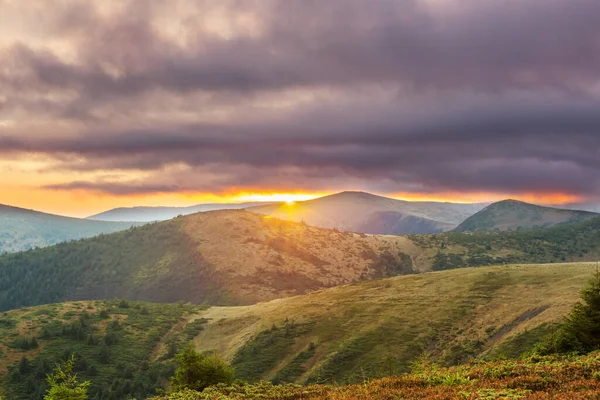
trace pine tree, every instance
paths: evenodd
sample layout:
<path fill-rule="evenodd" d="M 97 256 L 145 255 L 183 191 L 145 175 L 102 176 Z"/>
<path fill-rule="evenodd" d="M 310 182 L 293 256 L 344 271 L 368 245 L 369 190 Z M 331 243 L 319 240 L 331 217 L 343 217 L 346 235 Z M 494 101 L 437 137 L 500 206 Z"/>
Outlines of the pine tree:
<path fill-rule="evenodd" d="M 600 349 L 600 270 L 597 269 L 593 277 L 588 284 L 581 292 L 581 301 L 574 305 L 570 313 L 565 322 L 558 331 L 551 335 L 536 348 L 537 354 L 568 353 L 572 352 L 579 353 L 587 353 L 595 350 Z"/>
<path fill-rule="evenodd" d="M 49 388 L 43 400 L 88 400 L 87 389 L 90 384 L 89 380 L 78 384 L 77 375 L 73 373 L 73 369 L 75 361 L 75 357 L 71 355 L 71 358 L 63 363 L 63 364 L 56 367 L 53 375 L 48 375 L 47 380 Z"/>

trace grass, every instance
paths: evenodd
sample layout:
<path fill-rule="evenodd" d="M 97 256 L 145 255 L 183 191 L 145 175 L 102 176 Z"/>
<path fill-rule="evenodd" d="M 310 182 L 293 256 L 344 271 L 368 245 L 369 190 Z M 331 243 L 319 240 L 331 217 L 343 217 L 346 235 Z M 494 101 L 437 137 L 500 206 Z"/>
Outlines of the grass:
<path fill-rule="evenodd" d="M 324 290 L 316 293 L 242 307 L 212 307 L 198 315 L 210 320 L 194 341 L 201 351 L 215 351 L 230 361 L 239 359 L 239 354 L 246 354 L 247 359 L 266 357 L 259 349 L 267 349 L 274 358 L 260 368 L 249 368 L 251 375 L 241 369 L 238 377 L 248 379 L 274 379 L 285 370 L 299 371 L 291 375 L 295 383 L 354 383 L 364 379 L 408 372 L 412 361 L 427 353 L 434 361 L 446 366 L 467 362 L 471 359 L 499 359 L 520 356 L 532 348 L 534 343 L 553 328 L 579 298 L 579 291 L 594 272 L 595 264 L 576 264 L 529 265 L 471 268 L 399 277 L 358 283 Z M 280 342 L 264 340 L 273 325 L 280 327 L 288 320 L 300 324 L 311 324 L 310 329 L 281 341 L 282 352 L 276 352 L 268 345 L 279 346 Z M 315 346 L 310 357 L 303 354 L 311 342 Z"/>
<path fill-rule="evenodd" d="M 186 392 L 158 398 L 154 400 L 207 400 L 211 399 L 234 400 L 242 399 L 267 400 L 308 400 L 327 399 L 331 400 L 372 399 L 390 400 L 395 399 L 448 399 L 523 399 L 527 398 L 565 400 L 598 398 L 600 390 L 600 377 L 597 371 L 600 369 L 600 354 L 596 353 L 588 356 L 572 358 L 551 357 L 516 361 L 504 361 L 485 363 L 479 363 L 445 369 L 433 367 L 410 374 L 373 380 L 368 380 L 358 384 L 341 386 L 325 385 L 315 385 L 304 387 L 289 385 L 275 386 L 265 382 L 254 385 L 241 385 L 213 387 L 202 393 Z"/>
<path fill-rule="evenodd" d="M 44 377 L 57 361 L 73 353 L 78 357 L 77 371 L 83 378 L 92 380 L 92 393 L 115 399 L 126 398 L 126 393 L 140 399 L 163 387 L 173 370 L 172 357 L 179 347 L 192 338 L 198 350 L 219 353 L 236 367 L 236 377 L 254 382 L 265 380 L 305 384 L 348 385 L 415 371 L 414 362 L 424 357 L 443 367 L 473 361 L 496 360 L 523 356 L 542 336 L 551 331 L 579 298 L 579 291 L 593 273 L 595 264 L 516 265 L 460 269 L 361 282 L 303 295 L 240 307 L 202 307 L 179 304 L 159 304 L 124 301 L 84 301 L 25 308 L 0 314 L 0 371 L 8 398 L 35 399 L 44 391 Z M 427 386 L 471 387 L 476 376 L 463 374 L 460 368 L 424 381 Z M 517 389 L 493 386 L 476 388 L 475 393 L 491 397 L 489 390 Z M 503 373 L 509 363 L 499 365 L 494 374 Z M 310 386 L 316 390 L 334 390 L 329 386 Z M 36 339 L 37 347 L 30 345 L 32 337 Z M 242 390 L 260 390 L 253 385 Z M 23 355 L 28 363 L 22 366 Z M 428 389 L 424 393 L 438 393 Z"/>

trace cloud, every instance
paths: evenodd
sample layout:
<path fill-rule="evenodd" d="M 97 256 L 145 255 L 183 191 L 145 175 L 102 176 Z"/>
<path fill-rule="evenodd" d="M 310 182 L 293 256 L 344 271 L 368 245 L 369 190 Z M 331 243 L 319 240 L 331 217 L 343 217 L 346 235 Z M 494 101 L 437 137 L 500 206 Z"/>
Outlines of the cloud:
<path fill-rule="evenodd" d="M 94 179 L 46 185 L 53 190 L 90 190 L 119 195 L 188 191 L 225 192 L 241 188 L 299 188 L 313 190 L 355 187 L 389 192 L 416 191 L 569 192 L 589 197 L 600 196 L 600 51 L 599 2 L 594 0 L 549 0 L 511 1 L 471 0 L 438 2 L 410 0 L 259 1 L 92 1 L 62 0 L 49 9 L 44 1 L 10 2 L 0 1 L 0 14 L 26 21 L 25 28 L 5 31 L 0 46 L 0 120 L 14 121 L 8 126 L 0 124 L 0 153 L 40 153 L 54 156 L 57 169 L 96 174 Z M 108 178 L 115 172 L 131 175 L 127 181 Z M 104 171 L 107 178 L 95 177 Z"/>

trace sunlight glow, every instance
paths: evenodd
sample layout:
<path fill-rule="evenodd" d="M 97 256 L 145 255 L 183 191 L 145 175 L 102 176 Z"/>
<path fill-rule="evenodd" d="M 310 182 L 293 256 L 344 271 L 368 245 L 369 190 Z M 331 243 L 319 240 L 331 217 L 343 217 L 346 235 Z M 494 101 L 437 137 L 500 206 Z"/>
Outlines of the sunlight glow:
<path fill-rule="evenodd" d="M 295 202 L 300 201 L 311 200 L 325 195 L 326 194 L 312 193 L 311 194 L 305 193 L 240 193 L 230 197 L 231 201 L 242 202 L 256 202 L 260 201 L 269 202 L 284 202 L 289 205 L 293 205 Z"/>

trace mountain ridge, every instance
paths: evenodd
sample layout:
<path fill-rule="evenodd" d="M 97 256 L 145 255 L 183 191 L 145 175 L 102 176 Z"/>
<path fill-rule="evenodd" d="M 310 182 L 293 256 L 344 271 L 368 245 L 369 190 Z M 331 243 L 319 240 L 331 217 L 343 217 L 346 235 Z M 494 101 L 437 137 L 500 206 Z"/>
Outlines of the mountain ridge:
<path fill-rule="evenodd" d="M 44 247 L 71 240 L 76 240 L 119 231 L 141 223 L 137 222 L 113 222 L 95 221 L 58 215 L 7 205 L 0 205 L 0 254 L 4 252 L 16 252 L 38 247 Z"/>
<path fill-rule="evenodd" d="M 564 209 L 528 203 L 512 199 L 507 199 L 491 204 L 468 218 L 453 230 L 456 232 L 479 231 L 496 231 L 521 230 L 545 228 L 560 225 L 580 222 L 594 218 L 599 217 L 600 214 L 588 211 Z"/>
<path fill-rule="evenodd" d="M 303 222 L 317 227 L 373 234 L 417 234 L 438 233 L 451 230 L 460 224 L 465 219 L 485 206 L 483 203 L 471 204 L 440 202 L 417 202 L 395 199 L 360 191 L 346 191 L 306 201 L 265 206 L 251 207 L 247 210 L 295 222 Z"/>
<path fill-rule="evenodd" d="M 256 206 L 273 204 L 273 202 L 246 202 L 242 203 L 204 203 L 186 207 L 153 206 L 119 207 L 86 217 L 86 219 L 104 221 L 140 221 L 149 222 L 162 221 L 174 218 L 180 215 L 188 215 L 199 212 L 214 211 L 228 209 L 243 209 Z"/>
<path fill-rule="evenodd" d="M 593 261 L 600 257 L 600 217 L 579 223 L 538 230 L 506 232 L 452 233 L 402 236 L 388 235 L 371 235 L 318 228 L 243 210 L 221 210 L 179 217 L 172 220 L 146 225 L 111 234 L 0 257 L 0 311 L 25 306 L 71 300 L 90 300 L 122 297 L 143 301 L 208 303 L 215 305 L 233 305 L 248 304 L 302 294 L 348 283 L 400 275 L 476 266 L 522 263 Z"/>

